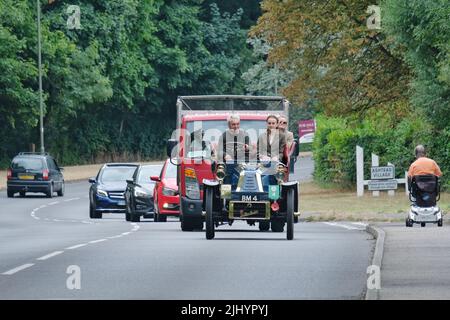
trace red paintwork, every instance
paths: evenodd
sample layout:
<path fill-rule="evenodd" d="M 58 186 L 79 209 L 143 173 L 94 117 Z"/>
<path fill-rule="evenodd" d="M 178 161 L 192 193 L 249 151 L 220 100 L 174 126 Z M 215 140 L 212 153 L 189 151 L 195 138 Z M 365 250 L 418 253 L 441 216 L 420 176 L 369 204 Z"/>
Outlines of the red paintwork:
<path fill-rule="evenodd" d="M 180 202 L 179 193 L 175 196 L 169 196 L 163 195 L 162 191 L 163 187 L 169 188 L 171 189 L 178 190 L 176 178 L 165 178 L 166 170 L 170 160 L 168 159 L 165 163 L 162 170 L 161 180 L 155 184 L 154 192 L 153 197 L 154 195 L 154 202 L 155 206 L 158 206 L 158 213 L 164 215 L 168 215 L 179 216 L 179 210 L 168 210 L 163 208 L 163 203 L 178 204 L 178 206 Z"/>

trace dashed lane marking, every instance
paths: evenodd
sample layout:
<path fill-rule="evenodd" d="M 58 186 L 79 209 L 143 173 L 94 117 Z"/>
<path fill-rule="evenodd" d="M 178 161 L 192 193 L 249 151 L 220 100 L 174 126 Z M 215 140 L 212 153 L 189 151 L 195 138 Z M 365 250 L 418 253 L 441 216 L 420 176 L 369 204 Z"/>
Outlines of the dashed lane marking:
<path fill-rule="evenodd" d="M 56 251 L 46 255 L 39 258 L 36 259 L 38 260 L 46 260 L 50 258 L 58 255 L 64 252 L 65 251 Z"/>
<path fill-rule="evenodd" d="M 107 241 L 107 239 L 100 239 L 98 240 L 90 241 L 89 243 L 93 244 L 95 243 L 104 242 L 102 241 Z"/>
<path fill-rule="evenodd" d="M 18 272 L 28 268 L 34 265 L 33 263 L 27 263 L 29 264 L 25 264 L 10 270 L 3 273 L 1 274 L 4 275 L 12 275 Z"/>
<path fill-rule="evenodd" d="M 76 245 L 66 248 L 66 250 L 71 250 L 86 246 L 88 244 L 86 243 L 82 243 L 84 244 L 80 244 Z"/>

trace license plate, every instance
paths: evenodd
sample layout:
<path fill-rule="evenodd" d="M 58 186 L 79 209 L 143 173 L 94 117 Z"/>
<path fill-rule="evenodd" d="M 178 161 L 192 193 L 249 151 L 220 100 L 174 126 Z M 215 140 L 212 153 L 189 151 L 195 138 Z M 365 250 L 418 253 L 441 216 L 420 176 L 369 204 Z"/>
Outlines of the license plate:
<path fill-rule="evenodd" d="M 248 202 L 259 201 L 259 196 L 257 195 L 241 195 L 241 201 Z"/>
<path fill-rule="evenodd" d="M 416 219 L 416 221 L 421 222 L 432 222 L 436 221 L 436 216 L 432 215 L 428 215 L 422 216 L 424 215 L 418 215 Z"/>
<path fill-rule="evenodd" d="M 118 201 L 118 205 L 121 206 L 125 206 L 125 201 Z"/>
<path fill-rule="evenodd" d="M 34 180 L 34 176 L 30 175 L 21 175 L 20 174 L 19 179 L 24 180 Z"/>

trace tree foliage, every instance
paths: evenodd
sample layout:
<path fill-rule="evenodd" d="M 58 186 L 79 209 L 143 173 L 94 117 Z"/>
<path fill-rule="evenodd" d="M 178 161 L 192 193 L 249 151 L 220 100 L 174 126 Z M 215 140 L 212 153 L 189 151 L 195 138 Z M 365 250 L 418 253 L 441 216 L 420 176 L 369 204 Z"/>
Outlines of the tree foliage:
<path fill-rule="evenodd" d="M 239 7 L 229 6 L 222 10 L 213 1 L 191 0 L 112 0 L 108 1 L 88 0 L 58 0 L 49 4 L 42 0 L 42 44 L 45 147 L 64 164 L 116 160 L 137 160 L 163 156 L 165 141 L 175 126 L 175 104 L 177 95 L 244 93 L 244 83 L 240 76 L 251 62 L 251 51 L 246 45 L 246 31 L 242 24 L 243 11 Z M 36 1 L 0 0 L 0 134 L 2 141 L 0 145 L 0 163 L 3 167 L 16 152 L 28 150 L 30 142 L 39 146 L 39 101 L 38 96 Z M 79 5 L 81 14 L 81 29 L 68 29 L 68 5 Z M 245 13 L 246 20 L 251 16 Z"/>

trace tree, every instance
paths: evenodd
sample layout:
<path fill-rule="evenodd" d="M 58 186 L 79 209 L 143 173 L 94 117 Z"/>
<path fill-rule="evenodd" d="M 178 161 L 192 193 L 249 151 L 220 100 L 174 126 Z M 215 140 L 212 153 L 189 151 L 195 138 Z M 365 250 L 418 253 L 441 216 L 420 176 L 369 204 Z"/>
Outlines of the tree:
<path fill-rule="evenodd" d="M 288 1 L 266 0 L 262 3 L 263 13 L 256 26 L 251 31 L 251 35 L 265 38 L 272 48 L 269 53 L 268 61 L 283 70 L 289 70 L 295 74 L 292 81 L 282 91 L 294 103 L 300 105 L 306 101 L 318 101 L 322 111 L 328 114 L 365 116 L 369 110 L 382 108 L 386 111 L 393 109 L 391 102 L 406 101 L 408 96 L 407 86 L 409 78 L 408 68 L 404 64 L 401 59 L 389 50 L 389 41 L 378 30 L 368 30 L 366 26 L 366 9 L 373 2 L 354 0 L 333 0 L 324 3 L 310 0 L 300 1 Z M 395 110 L 398 117 L 402 117 L 408 110 L 407 104 L 403 103 L 404 108 Z"/>

